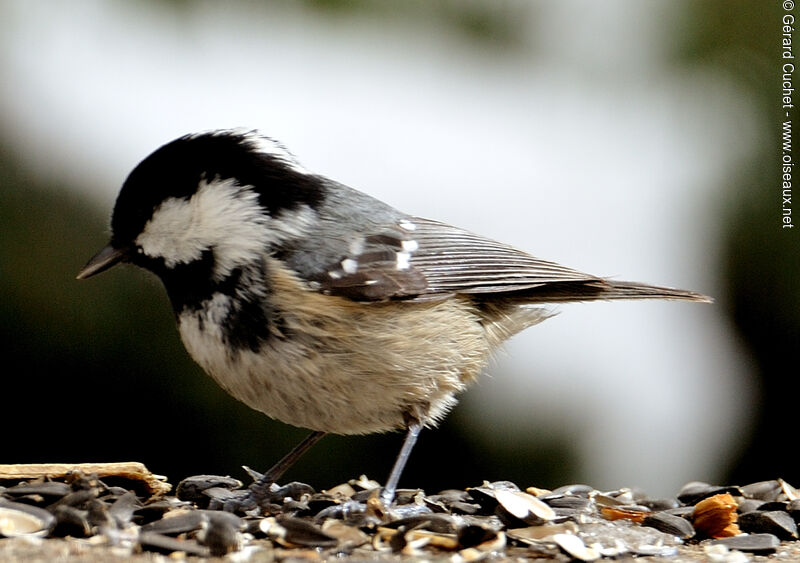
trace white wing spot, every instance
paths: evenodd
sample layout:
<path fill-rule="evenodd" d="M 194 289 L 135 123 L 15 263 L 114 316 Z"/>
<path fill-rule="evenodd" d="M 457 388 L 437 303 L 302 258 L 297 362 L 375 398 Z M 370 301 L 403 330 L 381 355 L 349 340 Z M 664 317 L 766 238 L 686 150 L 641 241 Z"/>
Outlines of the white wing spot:
<path fill-rule="evenodd" d="M 349 274 L 353 274 L 357 272 L 358 268 L 358 262 L 353 259 L 348 258 L 341 261 L 341 266 L 345 273 Z"/>
<path fill-rule="evenodd" d="M 407 231 L 413 231 L 416 229 L 416 225 L 412 222 L 407 220 L 401 220 L 399 223 L 399 227 Z"/>
<path fill-rule="evenodd" d="M 414 240 L 406 240 L 402 241 L 402 250 L 409 253 L 416 251 L 419 247 L 418 242 Z"/>
<path fill-rule="evenodd" d="M 396 270 L 407 270 L 410 266 L 410 262 L 411 254 L 407 252 L 398 252 L 396 255 Z"/>

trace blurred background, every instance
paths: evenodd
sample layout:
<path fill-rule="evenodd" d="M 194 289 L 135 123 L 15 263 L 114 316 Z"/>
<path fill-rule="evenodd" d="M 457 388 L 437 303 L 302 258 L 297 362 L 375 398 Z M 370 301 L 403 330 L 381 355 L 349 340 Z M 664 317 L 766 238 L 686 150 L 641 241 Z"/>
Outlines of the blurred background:
<path fill-rule="evenodd" d="M 273 421 L 228 397 L 189 359 L 180 342 L 165 294 L 157 280 L 128 266 L 83 283 L 73 277 L 90 256 L 106 243 L 113 200 L 128 172 L 153 149 L 184 133 L 240 126 L 257 129 L 284 142 L 306 167 L 372 194 L 409 213 L 444 220 L 585 272 L 698 290 L 716 298 L 714 305 L 651 302 L 578 304 L 560 307 L 558 316 L 516 337 L 438 430 L 424 432 L 400 485 L 436 490 L 502 479 L 546 488 L 581 481 L 599 488 L 638 486 L 653 495 L 671 495 L 687 480 L 735 483 L 782 477 L 800 486 L 800 469 L 792 456 L 798 439 L 796 416 L 800 305 L 798 232 L 780 227 L 780 5 L 773 2 L 722 1 L 454 0 L 441 2 L 372 0 L 238 1 L 2 0 L 0 11 L 0 338 L 5 366 L 1 389 L 4 427 L 0 463 L 140 460 L 175 483 L 189 474 L 221 473 L 245 479 L 242 464 L 264 471 L 306 433 Z M 379 436 L 327 437 L 285 476 L 324 489 L 363 473 L 383 481 L 403 438 L 398 433 Z"/>

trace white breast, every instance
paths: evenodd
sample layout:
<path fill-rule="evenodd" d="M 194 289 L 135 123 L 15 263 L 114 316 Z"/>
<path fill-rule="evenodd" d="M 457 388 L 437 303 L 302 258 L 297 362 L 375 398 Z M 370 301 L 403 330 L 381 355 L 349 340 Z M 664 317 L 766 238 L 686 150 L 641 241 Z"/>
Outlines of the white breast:
<path fill-rule="evenodd" d="M 287 331 L 286 338 L 271 338 L 257 351 L 232 348 L 226 344 L 221 326 L 231 305 L 230 297 L 217 293 L 199 309 L 182 313 L 179 317 L 179 329 L 186 348 L 196 361 L 230 394 L 257 410 L 286 423 L 315 430 L 344 434 L 371 433 L 403 428 L 406 414 L 420 416 L 427 424 L 435 424 L 455 403 L 455 395 L 475 379 L 488 360 L 490 346 L 485 328 L 480 324 L 466 301 L 450 300 L 432 303 L 359 303 L 310 291 L 299 291 L 298 284 L 273 265 L 267 270 L 273 272 L 271 302 L 282 314 L 282 321 Z"/>

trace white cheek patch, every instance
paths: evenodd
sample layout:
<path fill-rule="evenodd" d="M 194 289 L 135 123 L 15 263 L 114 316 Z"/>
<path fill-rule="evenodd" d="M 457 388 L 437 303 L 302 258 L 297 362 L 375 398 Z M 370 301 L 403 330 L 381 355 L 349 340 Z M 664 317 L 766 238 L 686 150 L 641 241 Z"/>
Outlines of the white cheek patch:
<path fill-rule="evenodd" d="M 221 278 L 226 276 L 236 267 L 256 259 L 264 252 L 268 236 L 265 226 L 268 218 L 259 204 L 257 194 L 248 188 L 237 185 L 233 179 L 201 181 L 196 192 L 190 199 L 172 198 L 166 200 L 157 208 L 135 242 L 147 256 L 163 258 L 167 268 L 199 259 L 203 252 L 213 248 L 215 261 L 215 275 Z"/>
<path fill-rule="evenodd" d="M 287 210 L 273 218 L 259 205 L 258 194 L 248 186 L 239 186 L 234 179 L 202 180 L 199 184 L 197 192 L 190 198 L 171 198 L 164 201 L 156 210 L 135 242 L 148 257 L 163 258 L 168 268 L 200 259 L 203 252 L 214 249 L 215 279 L 224 279 L 236 268 L 260 260 L 270 247 L 304 236 L 316 222 L 316 212 L 305 204 L 294 210 Z"/>

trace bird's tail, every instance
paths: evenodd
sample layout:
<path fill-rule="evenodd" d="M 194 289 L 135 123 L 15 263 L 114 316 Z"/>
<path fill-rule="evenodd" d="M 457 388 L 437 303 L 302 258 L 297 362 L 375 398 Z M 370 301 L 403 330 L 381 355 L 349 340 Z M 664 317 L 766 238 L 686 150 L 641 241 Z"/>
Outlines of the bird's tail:
<path fill-rule="evenodd" d="M 526 303 L 544 303 L 607 300 L 638 299 L 658 299 L 681 300 L 710 303 L 713 299 L 697 292 L 626 281 L 618 281 L 602 278 L 588 280 L 547 283 L 518 293 L 515 298 Z"/>
<path fill-rule="evenodd" d="M 650 285 L 636 282 L 604 280 L 604 286 L 601 292 L 600 299 L 660 299 L 683 300 L 711 303 L 713 299 L 705 295 L 693 291 Z"/>

